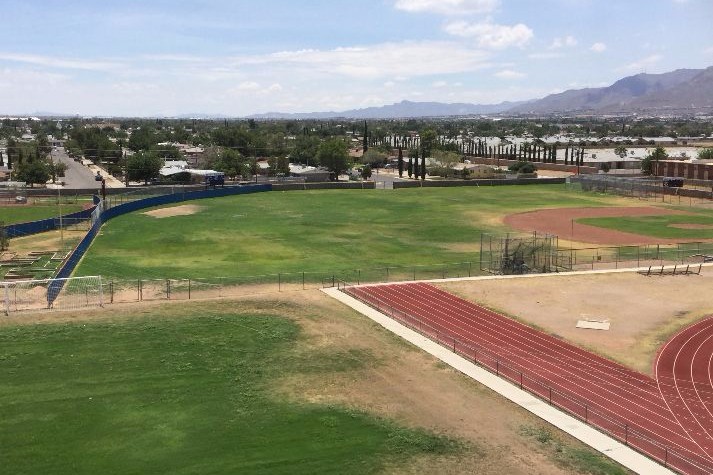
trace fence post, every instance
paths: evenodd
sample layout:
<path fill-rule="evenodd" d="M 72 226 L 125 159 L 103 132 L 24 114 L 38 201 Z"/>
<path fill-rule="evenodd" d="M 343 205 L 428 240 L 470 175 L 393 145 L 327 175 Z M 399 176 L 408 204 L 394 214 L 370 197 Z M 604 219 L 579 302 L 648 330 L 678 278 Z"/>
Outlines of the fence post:
<path fill-rule="evenodd" d="M 142 301 L 143 299 L 143 286 L 142 281 L 140 278 L 138 281 L 138 293 L 139 301 Z"/>
<path fill-rule="evenodd" d="M 305 290 L 305 273 L 303 270 L 302 275 L 302 289 Z"/>
<path fill-rule="evenodd" d="M 113 281 L 110 281 L 109 285 L 110 293 L 110 303 L 112 303 L 113 305 L 114 297 L 114 286 Z"/>
<path fill-rule="evenodd" d="M 189 277 L 188 282 L 188 298 L 190 301 L 191 297 L 191 280 Z"/>
<path fill-rule="evenodd" d="M 278 291 L 281 291 L 281 273 L 278 273 Z M 332 286 L 334 286 L 333 284 Z"/>
<path fill-rule="evenodd" d="M 357 271 L 357 285 L 360 285 L 360 277 L 361 271 L 359 268 Z"/>
<path fill-rule="evenodd" d="M 387 265 L 386 270 L 386 281 L 389 282 L 389 268 Z"/>
<path fill-rule="evenodd" d="M 4 286 L 4 293 L 5 313 L 7 315 L 9 315 L 10 302 L 9 291 L 9 285 L 7 282 Z"/>
<path fill-rule="evenodd" d="M 499 360 L 496 360 L 496 375 L 499 376 Z"/>
<path fill-rule="evenodd" d="M 468 262 L 468 277 L 471 277 L 472 263 L 473 262 Z"/>
<path fill-rule="evenodd" d="M 520 388 L 522 391 L 523 387 L 523 374 L 520 370 Z"/>
<path fill-rule="evenodd" d="M 166 279 L 166 290 L 167 300 L 170 300 L 170 279 Z"/>

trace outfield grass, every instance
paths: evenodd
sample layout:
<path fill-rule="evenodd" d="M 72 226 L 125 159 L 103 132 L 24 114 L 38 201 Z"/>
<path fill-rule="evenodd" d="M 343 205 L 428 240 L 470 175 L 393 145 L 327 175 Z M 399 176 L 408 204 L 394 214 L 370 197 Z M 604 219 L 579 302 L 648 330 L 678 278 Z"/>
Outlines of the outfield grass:
<path fill-rule="evenodd" d="M 59 207 L 56 205 L 16 205 L 14 206 L 0 206 L 0 222 L 7 224 L 21 223 L 39 220 L 59 216 Z M 62 204 L 62 214 L 68 214 L 80 211 L 84 208 L 81 204 Z"/>
<path fill-rule="evenodd" d="M 369 362 L 365 359 L 319 353 L 311 356 L 292 351 L 301 330 L 288 318 L 218 313 L 194 306 L 171 318 L 147 311 L 142 317 L 112 321 L 10 326 L 0 327 L 0 466 L 5 474 L 92 474 L 162 473 L 179 474 L 240 473 L 260 474 L 374 473 L 388 464 L 401 463 L 418 454 L 457 453 L 461 444 L 424 431 L 407 429 L 360 412 L 276 399 L 272 388 L 278 378 L 306 371 L 339 371 Z"/>
<path fill-rule="evenodd" d="M 275 192 L 196 201 L 190 202 L 204 208 L 197 214 L 158 219 L 138 212 L 116 218 L 107 223 L 81 263 L 76 275 L 101 275 L 111 278 L 196 278 L 373 268 L 387 266 L 424 265 L 449 262 L 476 261 L 481 232 L 508 232 L 500 223 L 501 216 L 514 212 L 554 207 L 611 206 L 623 201 L 618 197 L 568 192 L 563 185 L 513 186 L 399 190 L 338 190 Z"/>
<path fill-rule="evenodd" d="M 576 221 L 580 223 L 659 238 L 670 239 L 713 239 L 713 216 L 709 213 L 697 213 L 699 214 L 626 217 L 583 218 Z M 689 224 L 707 226 L 711 229 L 683 229 L 674 226 Z"/>

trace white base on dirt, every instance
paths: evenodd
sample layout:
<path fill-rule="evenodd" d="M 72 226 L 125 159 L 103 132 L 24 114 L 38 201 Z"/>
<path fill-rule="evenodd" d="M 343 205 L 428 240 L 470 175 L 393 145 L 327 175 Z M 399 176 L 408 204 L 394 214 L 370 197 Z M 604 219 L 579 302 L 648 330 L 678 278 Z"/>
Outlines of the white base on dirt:
<path fill-rule="evenodd" d="M 325 288 L 323 292 L 366 316 L 390 331 L 422 349 L 450 366 L 510 400 L 537 416 L 574 437 L 629 469 L 639 474 L 656 475 L 672 475 L 674 472 L 588 425 L 548 404 L 544 401 L 491 373 L 405 326 L 335 288 Z"/>
<path fill-rule="evenodd" d="M 607 320 L 599 320 L 585 319 L 583 320 L 578 320 L 577 325 L 576 323 L 576 328 L 588 329 L 601 330 L 610 330 L 610 322 Z"/>

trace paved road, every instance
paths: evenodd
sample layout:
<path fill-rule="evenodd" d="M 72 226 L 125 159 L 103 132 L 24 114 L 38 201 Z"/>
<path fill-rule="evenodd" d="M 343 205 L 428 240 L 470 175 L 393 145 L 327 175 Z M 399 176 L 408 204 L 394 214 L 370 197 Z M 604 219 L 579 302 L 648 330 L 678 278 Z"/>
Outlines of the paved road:
<path fill-rule="evenodd" d="M 52 160 L 56 163 L 58 161 L 67 165 L 67 169 L 65 173 L 65 177 L 60 179 L 65 183 L 64 189 L 100 189 L 101 183 L 95 180 L 95 174 L 87 167 L 69 157 L 64 148 L 59 147 L 54 149 L 51 153 Z"/>

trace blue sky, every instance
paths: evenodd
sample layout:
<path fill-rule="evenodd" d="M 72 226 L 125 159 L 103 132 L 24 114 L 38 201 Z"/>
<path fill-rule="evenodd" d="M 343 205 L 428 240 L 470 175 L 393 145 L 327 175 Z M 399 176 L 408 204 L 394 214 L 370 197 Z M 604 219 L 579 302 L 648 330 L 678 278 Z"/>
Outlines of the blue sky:
<path fill-rule="evenodd" d="M 0 1 L 0 115 L 44 111 L 88 115 L 152 116 L 203 113 L 237 116 L 270 111 L 293 112 L 340 110 L 387 104 L 403 100 L 484 103 L 530 99 L 572 88 L 607 85 L 622 77 L 642 72 L 656 73 L 681 68 L 703 68 L 713 65 L 713 0 L 363 0 L 359 1 L 287 0 L 154 0 L 113 2 L 44 0 Z"/>

